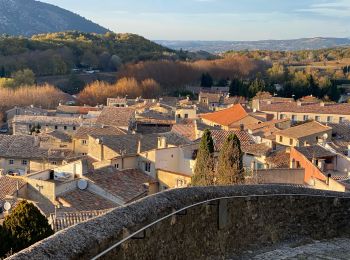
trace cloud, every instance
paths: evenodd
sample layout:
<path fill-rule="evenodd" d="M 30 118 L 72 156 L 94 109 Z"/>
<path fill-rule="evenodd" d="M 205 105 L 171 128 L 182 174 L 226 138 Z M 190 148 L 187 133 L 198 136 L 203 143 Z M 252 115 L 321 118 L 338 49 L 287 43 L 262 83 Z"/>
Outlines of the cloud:
<path fill-rule="evenodd" d="M 303 12 L 315 14 L 325 16 L 336 18 L 345 18 L 350 17 L 350 1 L 348 0 L 334 0 L 336 1 L 321 3 L 313 4 L 307 8 L 299 9 L 295 11 L 299 12 Z"/>

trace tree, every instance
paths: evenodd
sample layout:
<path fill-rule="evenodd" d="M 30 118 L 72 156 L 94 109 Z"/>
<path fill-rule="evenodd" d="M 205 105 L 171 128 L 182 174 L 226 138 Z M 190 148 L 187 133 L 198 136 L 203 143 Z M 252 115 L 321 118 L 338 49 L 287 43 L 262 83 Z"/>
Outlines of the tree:
<path fill-rule="evenodd" d="M 208 73 L 204 73 L 203 75 L 202 73 L 201 80 L 201 87 L 205 87 L 210 88 L 213 84 L 213 80 L 210 74 Z"/>
<path fill-rule="evenodd" d="M 35 75 L 32 70 L 28 69 L 24 69 L 16 72 L 12 74 L 12 77 L 14 81 L 14 84 L 16 87 L 21 86 L 27 85 L 29 86 L 34 85 L 35 81 Z"/>
<path fill-rule="evenodd" d="M 26 201 L 21 201 L 13 210 L 10 215 L 6 216 L 3 224 L 5 229 L 9 232 L 13 239 L 13 250 L 18 251 L 23 249 L 53 234 L 53 231 L 48 223 L 46 217 L 42 215 L 38 209 L 33 204 Z"/>
<path fill-rule="evenodd" d="M 265 90 L 265 84 L 264 80 L 257 78 L 250 84 L 249 89 L 249 93 L 250 97 L 254 97 L 259 92 L 261 92 Z"/>
<path fill-rule="evenodd" d="M 240 184 L 244 182 L 243 156 L 243 154 L 241 149 L 240 142 L 237 136 L 231 133 L 220 151 L 218 159 L 217 175 L 217 184 L 222 185 L 227 185 Z"/>
<path fill-rule="evenodd" d="M 193 177 L 192 178 L 192 186 L 209 186 L 214 184 L 214 160 L 213 156 L 214 150 L 214 143 L 212 138 L 211 133 L 207 128 L 203 134 L 197 155 L 196 163 Z"/>
<path fill-rule="evenodd" d="M 11 250 L 12 237 L 11 236 L 7 230 L 1 225 L 0 226 L 0 258 L 5 257 Z"/>

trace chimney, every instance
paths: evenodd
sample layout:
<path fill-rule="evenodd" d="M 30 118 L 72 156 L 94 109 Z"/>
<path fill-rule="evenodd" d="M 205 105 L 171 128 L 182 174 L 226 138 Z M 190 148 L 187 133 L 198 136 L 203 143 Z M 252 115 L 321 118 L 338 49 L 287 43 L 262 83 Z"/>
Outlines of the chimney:
<path fill-rule="evenodd" d="M 34 137 L 34 147 L 38 147 L 40 144 L 40 139 L 36 134 Z"/>
<path fill-rule="evenodd" d="M 300 106 L 298 107 L 302 106 L 302 103 L 299 99 L 297 102 L 297 106 Z"/>
<path fill-rule="evenodd" d="M 329 185 L 329 182 L 332 175 L 330 174 L 328 174 L 327 177 L 326 184 Z"/>
<path fill-rule="evenodd" d="M 321 102 L 320 105 L 321 107 L 325 107 L 325 103 L 323 102 Z"/>
<path fill-rule="evenodd" d="M 158 137 L 158 149 L 162 149 L 167 148 L 167 141 L 166 137 L 162 136 L 160 137 Z"/>
<path fill-rule="evenodd" d="M 137 153 L 140 154 L 141 152 L 141 139 L 139 139 L 138 142 Z"/>
<path fill-rule="evenodd" d="M 244 124 L 240 124 L 240 130 L 243 131 L 244 131 Z"/>

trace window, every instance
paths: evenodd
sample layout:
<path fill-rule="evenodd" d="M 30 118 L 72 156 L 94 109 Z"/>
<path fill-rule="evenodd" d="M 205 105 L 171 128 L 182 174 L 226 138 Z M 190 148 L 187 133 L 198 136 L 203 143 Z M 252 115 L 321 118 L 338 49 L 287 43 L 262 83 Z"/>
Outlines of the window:
<path fill-rule="evenodd" d="M 279 138 L 280 142 L 283 142 L 283 137 L 281 135 Z"/>
<path fill-rule="evenodd" d="M 293 145 L 293 139 L 290 139 L 290 145 Z"/>
<path fill-rule="evenodd" d="M 187 119 L 188 118 L 188 114 L 185 114 L 184 117 L 185 118 Z"/>
<path fill-rule="evenodd" d="M 181 114 L 179 114 L 178 113 L 177 118 L 181 118 Z"/>
<path fill-rule="evenodd" d="M 149 162 L 145 162 L 144 165 L 145 167 L 144 168 L 146 172 L 151 172 L 151 163 Z"/>
<path fill-rule="evenodd" d="M 83 140 L 81 141 L 82 145 L 87 145 L 87 140 Z"/>
<path fill-rule="evenodd" d="M 292 115 L 292 121 L 295 122 L 297 121 L 297 116 L 296 115 Z"/>
<path fill-rule="evenodd" d="M 13 165 L 14 164 L 14 160 L 12 159 L 10 159 L 9 162 L 10 165 Z"/>
<path fill-rule="evenodd" d="M 22 160 L 22 165 L 27 165 L 28 163 L 28 161 L 26 160 Z"/>
<path fill-rule="evenodd" d="M 54 128 L 55 128 L 56 131 L 58 128 L 58 126 L 56 124 Z"/>
<path fill-rule="evenodd" d="M 67 126 L 64 126 L 64 130 L 67 130 Z"/>
<path fill-rule="evenodd" d="M 177 179 L 176 182 L 176 187 L 178 188 L 187 186 L 186 185 L 186 181 L 182 179 Z"/>
<path fill-rule="evenodd" d="M 316 116 L 315 119 L 315 121 L 320 122 L 320 116 Z"/>
<path fill-rule="evenodd" d="M 327 118 L 327 122 L 330 123 L 333 121 L 333 117 L 332 116 L 328 116 Z"/>
<path fill-rule="evenodd" d="M 73 126 L 73 130 L 76 130 L 76 128 L 77 127 Z"/>
<path fill-rule="evenodd" d="M 280 117 L 280 119 L 285 119 L 286 117 L 286 115 L 285 114 L 281 114 Z"/>
<path fill-rule="evenodd" d="M 86 156 L 88 154 L 86 153 L 82 153 L 82 156 Z"/>
<path fill-rule="evenodd" d="M 339 119 L 339 123 L 341 123 L 345 122 L 345 118 L 344 117 L 340 117 Z"/>
<path fill-rule="evenodd" d="M 114 165 L 116 169 L 119 169 L 119 164 L 116 164 Z"/>
<path fill-rule="evenodd" d="M 308 115 L 304 115 L 303 118 L 304 121 L 306 121 L 310 118 L 309 117 Z"/>
<path fill-rule="evenodd" d="M 57 162 L 56 161 L 52 161 L 51 164 L 53 165 L 57 165 Z"/>

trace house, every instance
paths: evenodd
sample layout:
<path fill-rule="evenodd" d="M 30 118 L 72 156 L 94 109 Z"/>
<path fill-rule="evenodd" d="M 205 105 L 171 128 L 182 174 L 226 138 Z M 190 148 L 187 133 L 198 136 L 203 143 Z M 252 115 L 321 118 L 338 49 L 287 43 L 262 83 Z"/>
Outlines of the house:
<path fill-rule="evenodd" d="M 41 148 L 52 149 L 68 149 L 72 150 L 72 140 L 71 135 L 55 130 L 54 131 L 48 132 L 43 133 L 38 135 L 40 140 L 40 146 Z"/>
<path fill-rule="evenodd" d="M 69 116 L 74 117 L 88 117 L 89 113 L 92 112 L 100 112 L 102 109 L 102 107 L 81 106 L 74 106 L 62 105 L 60 104 L 56 109 L 56 116 L 69 117 Z"/>
<path fill-rule="evenodd" d="M 15 106 L 14 108 L 10 109 L 5 112 L 6 116 L 6 119 L 10 126 L 12 123 L 12 121 L 15 116 L 23 115 L 38 116 L 46 116 L 48 115 L 48 111 L 44 109 L 35 107 L 34 105 L 30 105 L 32 106 L 20 107 Z"/>
<path fill-rule="evenodd" d="M 323 102 L 315 101 L 308 102 L 298 101 L 275 99 L 269 100 L 257 100 L 253 101 L 253 108 L 255 108 L 266 113 L 274 115 L 274 119 L 283 119 L 287 118 L 295 122 L 304 122 L 310 120 L 314 120 L 323 123 L 342 123 L 350 121 L 350 104 L 346 103 L 338 104 L 340 103 L 327 103 Z"/>
<path fill-rule="evenodd" d="M 0 168 L 3 174 L 16 174 L 23 175 L 35 171 L 62 164 L 65 159 L 71 151 L 67 149 L 46 149 L 40 147 L 40 141 L 39 137 L 30 136 L 0 135 Z"/>
<path fill-rule="evenodd" d="M 204 92 L 201 91 L 199 94 L 199 105 L 205 106 L 213 109 L 223 103 L 224 98 L 224 94 L 220 93 Z"/>
<path fill-rule="evenodd" d="M 173 112 L 166 109 L 164 110 L 157 110 L 153 108 L 154 109 L 149 109 L 145 111 L 141 112 L 136 112 L 135 117 L 135 126 L 134 130 L 138 133 L 142 134 L 157 133 L 163 133 L 168 132 L 172 129 L 171 128 L 175 123 L 175 115 Z M 161 107 L 156 107 L 159 108 Z"/>
<path fill-rule="evenodd" d="M 242 130 L 232 130 L 228 131 L 222 130 L 212 130 L 211 133 L 214 142 L 214 146 L 216 155 L 217 155 L 230 135 L 233 134 L 237 136 L 240 141 L 241 145 L 241 149 L 244 154 L 243 158 L 243 162 L 244 168 L 248 170 L 255 169 L 259 169 L 264 168 L 265 162 L 267 156 L 272 149 L 266 145 L 262 143 L 260 144 L 255 142 L 251 135 L 249 135 L 246 131 Z"/>
<path fill-rule="evenodd" d="M 12 123 L 13 131 L 14 135 L 30 135 L 34 131 L 33 129 L 39 130 L 41 132 L 48 132 L 57 131 L 69 134 L 73 134 L 84 122 L 88 122 L 81 118 L 75 117 L 66 117 L 44 116 L 30 116 L 24 115 L 22 116 L 15 116 Z"/>
<path fill-rule="evenodd" d="M 128 106 L 128 101 L 126 97 L 122 98 L 118 97 L 116 98 L 108 98 L 107 101 L 107 106 L 120 107 L 128 107 L 129 105 Z"/>
<path fill-rule="evenodd" d="M 238 104 L 226 109 L 215 112 L 206 114 L 202 114 L 199 116 L 202 120 L 202 122 L 210 126 L 218 126 L 225 130 L 234 129 L 240 129 L 241 126 L 261 123 L 267 121 L 263 114 L 260 115 L 255 113 L 250 112 L 244 107 L 240 104 Z"/>
<path fill-rule="evenodd" d="M 276 143 L 284 146 L 295 147 L 307 146 L 315 144 L 322 141 L 326 142 L 327 141 L 331 140 L 332 134 L 332 128 L 315 121 L 310 122 L 306 123 L 283 130 L 276 133 Z"/>
<path fill-rule="evenodd" d="M 116 127 L 110 126 L 101 125 L 101 126 L 96 125 L 94 126 L 81 126 L 72 137 L 72 149 L 74 154 L 79 155 L 87 155 L 88 151 L 89 141 L 89 135 L 92 134 L 107 136 L 110 135 L 114 135 L 114 136 L 127 134 L 127 131 L 121 129 Z"/>
<path fill-rule="evenodd" d="M 91 134 L 89 137 L 88 157 L 89 156 L 98 162 L 94 164 L 107 165 L 113 165 L 117 170 L 134 169 L 139 169 L 154 178 L 156 177 L 156 150 L 190 144 L 191 142 L 185 138 L 171 132 L 166 133 L 141 135 L 139 134 L 133 134 L 114 136 L 110 136 Z"/>
<path fill-rule="evenodd" d="M 0 174 L 0 220 L 3 219 L 6 212 L 4 205 L 6 202 L 10 203 L 11 207 L 13 208 L 17 202 L 17 200 L 24 197 L 26 193 L 26 182 L 17 177 L 9 176 L 1 176 Z"/>
<path fill-rule="evenodd" d="M 187 119 L 197 119 L 197 108 L 194 104 L 194 106 L 187 106 L 181 105 L 183 106 L 177 106 L 175 114 L 176 120 Z"/>
<path fill-rule="evenodd" d="M 332 190 L 344 192 L 347 189 L 345 184 L 337 180 L 341 180 L 350 179 L 348 174 L 350 165 L 348 160 L 344 165 L 344 160 L 339 160 L 339 157 L 333 152 L 325 148 L 320 145 L 312 145 L 314 146 L 300 147 L 295 147 L 291 148 L 290 155 L 290 167 L 294 169 L 297 168 L 301 168 L 305 169 L 304 182 L 318 189 Z"/>

